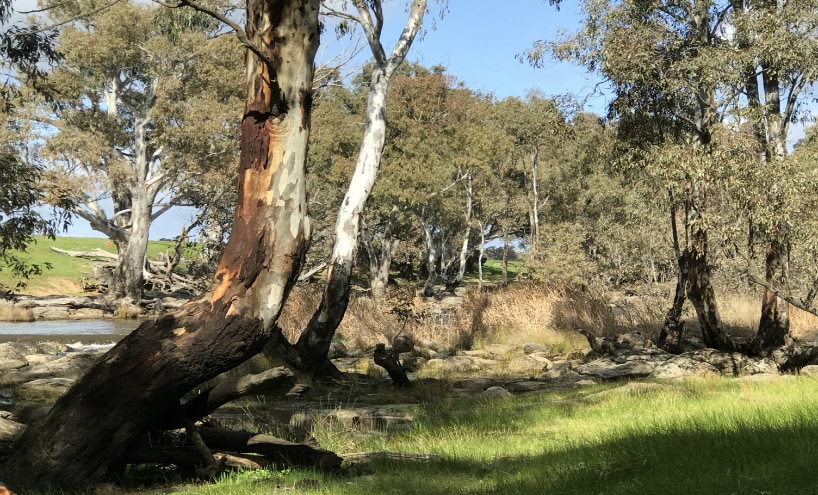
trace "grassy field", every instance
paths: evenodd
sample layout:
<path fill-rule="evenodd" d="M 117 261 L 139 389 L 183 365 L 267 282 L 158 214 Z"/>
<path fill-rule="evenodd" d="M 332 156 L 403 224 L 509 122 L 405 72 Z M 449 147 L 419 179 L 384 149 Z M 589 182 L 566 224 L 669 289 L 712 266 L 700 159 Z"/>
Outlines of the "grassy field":
<path fill-rule="evenodd" d="M 814 379 L 787 377 L 769 382 L 738 381 L 730 379 L 702 379 L 647 388 L 600 386 L 577 392 L 552 393 L 491 401 L 439 401 L 424 406 L 413 430 L 389 436 L 319 427 L 314 433 L 324 447 L 341 452 L 382 451 L 432 454 L 440 457 L 434 461 L 381 460 L 333 475 L 301 470 L 249 472 L 227 475 L 214 484 L 177 486 L 171 493 L 206 495 L 249 495 L 277 493 L 309 493 L 362 495 L 385 494 L 529 494 L 799 494 L 818 493 L 818 480 L 814 472 L 814 457 L 818 443 L 818 383 Z"/>
<path fill-rule="evenodd" d="M 54 247 L 67 250 L 78 251 L 101 249 L 114 253 L 117 251 L 109 239 L 94 238 L 59 237 L 53 240 L 38 235 L 35 242 L 30 245 L 24 257 L 43 268 L 43 274 L 27 281 L 27 288 L 22 292 L 40 295 L 45 294 L 75 294 L 81 292 L 80 282 L 84 274 L 91 272 L 91 260 L 76 258 L 54 252 L 49 248 Z M 155 259 L 157 253 L 173 249 L 173 242 L 167 241 L 150 241 L 148 248 L 148 259 Z M 17 281 L 5 267 L 0 267 L 0 284 L 9 287 L 14 287 Z M 45 264 L 50 264 L 51 268 L 47 269 Z"/>

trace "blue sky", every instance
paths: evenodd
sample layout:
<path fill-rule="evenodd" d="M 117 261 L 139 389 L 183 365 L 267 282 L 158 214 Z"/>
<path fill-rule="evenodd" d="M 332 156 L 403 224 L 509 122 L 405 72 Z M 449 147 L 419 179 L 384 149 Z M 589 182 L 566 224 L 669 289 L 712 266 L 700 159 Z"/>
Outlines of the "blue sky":
<path fill-rule="evenodd" d="M 442 64 L 448 68 L 449 73 L 461 80 L 470 88 L 495 95 L 499 98 L 525 95 L 529 89 L 539 89 L 547 95 L 573 93 L 583 96 L 592 91 L 598 79 L 585 73 L 583 69 L 564 63 L 547 63 L 543 69 L 536 69 L 515 59 L 537 40 L 554 38 L 560 30 L 572 31 L 578 26 L 579 18 L 574 2 L 565 2 L 558 11 L 544 0 L 449 0 L 447 12 L 439 17 L 440 4 L 430 0 L 430 15 L 426 19 L 427 29 L 424 36 L 414 44 L 408 58 L 428 66 Z M 151 238 L 156 239 L 176 236 L 182 227 L 193 215 L 191 209 L 179 208 L 162 215 L 152 226 Z M 386 23 L 383 40 L 387 49 L 397 38 L 406 16 L 405 3 L 400 0 L 391 0 L 385 11 Z M 328 59 L 351 42 L 347 39 L 337 40 L 332 29 L 326 29 L 318 57 Z M 65 235 L 102 237 L 83 220 L 77 218 Z M 588 110 L 601 111 L 605 104 L 604 97 L 589 101 Z M 353 63 L 363 63 L 369 52 L 366 48 Z"/>

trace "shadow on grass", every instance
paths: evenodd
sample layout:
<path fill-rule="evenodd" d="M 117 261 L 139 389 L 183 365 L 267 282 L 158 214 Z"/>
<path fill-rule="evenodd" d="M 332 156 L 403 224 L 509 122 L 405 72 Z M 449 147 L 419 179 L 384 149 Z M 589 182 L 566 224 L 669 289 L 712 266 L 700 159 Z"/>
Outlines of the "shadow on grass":
<path fill-rule="evenodd" d="M 652 493 L 675 494 L 795 494 L 818 493 L 818 482 L 814 470 L 814 458 L 818 435 L 814 421 L 803 420 L 787 426 L 739 426 L 727 431 L 714 431 L 700 426 L 687 430 L 672 429 L 642 433 L 633 428 L 618 439 L 574 446 L 563 450 L 497 458 L 485 462 L 452 458 L 426 463 L 410 463 L 399 461 L 380 461 L 368 467 L 376 476 L 357 478 L 338 485 L 331 482 L 324 488 L 330 493 L 387 493 L 440 495 L 493 493 L 508 494 L 544 493 L 565 494 L 641 494 Z M 538 450 L 538 445 L 531 445 L 532 450 Z"/>

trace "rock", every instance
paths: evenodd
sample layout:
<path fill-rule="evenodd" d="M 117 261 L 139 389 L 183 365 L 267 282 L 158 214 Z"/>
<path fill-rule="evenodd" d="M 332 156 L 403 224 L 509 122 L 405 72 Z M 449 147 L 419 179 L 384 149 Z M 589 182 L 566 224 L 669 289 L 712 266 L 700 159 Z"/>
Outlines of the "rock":
<path fill-rule="evenodd" d="M 568 370 L 572 369 L 573 365 L 572 365 L 571 361 L 566 360 L 562 359 L 564 360 L 557 360 L 552 362 L 551 364 L 551 368 L 549 369 L 560 370 Z"/>
<path fill-rule="evenodd" d="M 592 380 L 588 379 L 583 379 L 585 380 L 579 380 L 573 383 L 575 387 L 592 386 L 596 385 L 596 382 Z"/>
<path fill-rule="evenodd" d="M 69 308 L 66 306 L 48 306 L 46 307 L 35 307 L 30 309 L 36 319 L 46 320 L 69 319 L 70 317 Z"/>
<path fill-rule="evenodd" d="M 625 359 L 619 360 L 609 357 L 605 357 L 577 367 L 576 371 L 583 375 L 594 377 L 604 380 L 608 380 L 628 378 L 640 378 L 650 376 L 658 364 L 656 360 L 649 356 L 637 355 L 628 355 Z"/>
<path fill-rule="evenodd" d="M 538 373 L 552 368 L 552 363 L 549 359 L 540 354 L 530 354 L 515 358 L 508 363 L 509 370 L 516 372 L 534 372 Z"/>
<path fill-rule="evenodd" d="M 456 389 L 462 389 L 471 392 L 480 392 L 492 387 L 497 384 L 497 380 L 490 378 L 482 377 L 476 378 L 453 381 L 452 387 Z"/>
<path fill-rule="evenodd" d="M 59 356 L 47 354 L 32 354 L 24 356 L 28 362 L 31 366 L 42 364 L 55 360 L 59 358 Z"/>
<path fill-rule="evenodd" d="M 458 308 L 463 305 L 464 301 L 464 297 L 453 296 L 445 297 L 439 301 L 439 305 L 442 311 L 451 311 Z"/>
<path fill-rule="evenodd" d="M 12 440 L 21 434 L 24 430 L 26 426 L 13 420 L 0 417 L 0 439 L 5 439 Z"/>
<path fill-rule="evenodd" d="M 504 388 L 500 386 L 492 386 L 477 396 L 484 399 L 501 399 L 511 397 L 514 395 L 511 392 Z"/>
<path fill-rule="evenodd" d="M 347 357 L 347 350 L 345 345 L 341 342 L 332 342 L 329 347 L 328 356 L 330 359 L 334 359 Z"/>
<path fill-rule="evenodd" d="M 0 371 L 14 370 L 28 366 L 29 364 L 28 360 L 11 344 L 0 344 Z"/>
<path fill-rule="evenodd" d="M 509 391 L 517 393 L 533 392 L 549 388 L 551 387 L 548 383 L 540 381 L 521 381 L 507 384 L 506 387 Z"/>
<path fill-rule="evenodd" d="M 433 350 L 438 353 L 443 353 L 446 351 L 445 346 L 439 343 L 432 341 L 428 340 L 420 341 L 420 344 L 416 344 L 416 347 L 421 347 Z"/>
<path fill-rule="evenodd" d="M 64 394 L 73 385 L 74 380 L 66 378 L 47 378 L 43 379 L 39 379 L 24 383 L 16 388 L 15 393 L 28 399 L 51 399 L 56 398 Z"/>
<path fill-rule="evenodd" d="M 71 317 L 75 319 L 96 319 L 103 318 L 107 315 L 105 313 L 102 309 L 92 308 L 79 308 L 71 312 Z"/>
<path fill-rule="evenodd" d="M 458 355 L 483 358 L 485 359 L 489 359 L 492 357 L 491 353 L 485 350 L 462 350 L 458 351 Z"/>
<path fill-rule="evenodd" d="M 529 355 L 537 353 L 548 355 L 550 353 L 550 349 L 544 345 L 536 343 L 525 343 L 522 348 L 525 355 Z"/>
<path fill-rule="evenodd" d="M 425 347 L 419 347 L 417 345 L 411 354 L 428 360 L 431 359 L 437 359 L 441 357 L 440 353 L 433 349 Z"/>
<path fill-rule="evenodd" d="M 66 378 L 77 378 L 95 362 L 102 354 L 94 352 L 70 353 L 55 360 L 33 366 L 27 371 L 32 375 L 48 375 Z"/>
<path fill-rule="evenodd" d="M 495 361 L 482 358 L 466 356 L 453 356 L 443 359 L 432 359 L 427 362 L 424 369 L 445 372 L 468 372 L 485 370 L 493 367 L 496 363 Z"/>
<path fill-rule="evenodd" d="M 295 384 L 285 395 L 286 397 L 292 399 L 294 398 L 299 399 L 303 398 L 312 388 L 309 384 Z"/>
<path fill-rule="evenodd" d="M 413 356 L 409 355 L 411 356 L 406 356 L 401 359 L 401 363 L 404 370 L 411 372 L 416 371 L 422 367 L 427 361 L 425 358 L 417 356 Z"/>
<path fill-rule="evenodd" d="M 501 357 L 510 353 L 512 349 L 511 346 L 506 345 L 502 344 L 492 344 L 485 347 L 485 351 L 489 353 L 494 357 Z"/>
<path fill-rule="evenodd" d="M 810 365 L 803 367 L 800 371 L 800 375 L 805 376 L 814 377 L 818 377 L 818 365 Z"/>
<path fill-rule="evenodd" d="M 62 353 L 67 351 L 67 346 L 63 343 L 51 341 L 44 341 L 36 344 L 36 352 L 44 354 L 57 354 Z"/>

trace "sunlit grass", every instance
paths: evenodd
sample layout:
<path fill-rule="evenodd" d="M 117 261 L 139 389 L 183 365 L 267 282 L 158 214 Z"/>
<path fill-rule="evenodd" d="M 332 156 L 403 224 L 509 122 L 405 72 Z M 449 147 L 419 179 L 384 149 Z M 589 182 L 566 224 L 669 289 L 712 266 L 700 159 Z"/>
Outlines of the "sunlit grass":
<path fill-rule="evenodd" d="M 488 402 L 443 400 L 422 407 L 413 430 L 392 435 L 368 435 L 321 426 L 314 432 L 325 447 L 344 453 L 373 450 L 434 454 L 441 458 L 428 462 L 383 460 L 335 476 L 297 470 L 282 473 L 245 473 L 227 476 L 214 485 L 190 486 L 174 493 L 201 494 L 267 494 L 272 492 L 346 494 L 416 493 L 420 494 L 485 493 L 641 494 L 646 493 L 700 494 L 761 493 L 817 493 L 818 483 L 813 468 L 818 436 L 818 402 L 815 397 L 816 381 L 805 378 L 791 378 L 765 382 L 747 382 L 724 379 L 695 380 L 641 393 L 607 393 L 592 401 L 586 397 L 612 386 L 598 387 L 580 392 L 560 392 Z"/>

